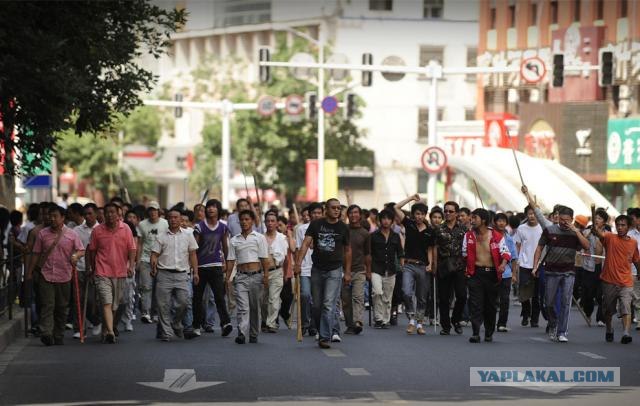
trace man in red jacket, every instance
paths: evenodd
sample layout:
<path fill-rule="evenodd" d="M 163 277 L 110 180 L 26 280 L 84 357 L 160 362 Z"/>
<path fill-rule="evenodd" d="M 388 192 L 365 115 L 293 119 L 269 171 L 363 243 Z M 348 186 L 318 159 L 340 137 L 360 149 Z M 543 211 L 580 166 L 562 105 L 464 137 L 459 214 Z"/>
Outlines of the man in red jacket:
<path fill-rule="evenodd" d="M 503 235 L 489 227 L 490 215 L 486 209 L 477 209 L 472 212 L 471 221 L 472 229 L 466 233 L 463 243 L 463 255 L 467 260 L 466 275 L 468 279 L 469 303 L 473 333 L 469 340 L 472 343 L 480 343 L 480 327 L 484 322 L 485 332 L 485 342 L 491 342 L 496 322 L 497 302 L 501 277 L 506 265 L 511 258 Z"/>

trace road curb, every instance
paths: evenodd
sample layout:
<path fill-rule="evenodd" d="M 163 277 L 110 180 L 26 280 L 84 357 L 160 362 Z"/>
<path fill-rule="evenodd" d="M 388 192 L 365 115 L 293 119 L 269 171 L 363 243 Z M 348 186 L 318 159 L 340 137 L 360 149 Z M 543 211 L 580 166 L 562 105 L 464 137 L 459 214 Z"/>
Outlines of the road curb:
<path fill-rule="evenodd" d="M 23 329 L 22 329 L 24 317 L 23 312 L 19 311 L 15 311 L 12 320 L 4 320 L 0 321 L 0 354 L 18 337 L 23 333 Z"/>

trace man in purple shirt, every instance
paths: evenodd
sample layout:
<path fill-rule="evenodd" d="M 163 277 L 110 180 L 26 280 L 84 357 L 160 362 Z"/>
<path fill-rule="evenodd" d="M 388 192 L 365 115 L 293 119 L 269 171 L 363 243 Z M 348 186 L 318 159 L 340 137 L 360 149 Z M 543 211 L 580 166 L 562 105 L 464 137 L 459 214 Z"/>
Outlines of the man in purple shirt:
<path fill-rule="evenodd" d="M 41 308 L 40 320 L 41 340 L 46 346 L 63 344 L 63 340 L 71 291 L 71 279 L 73 275 L 73 270 L 79 258 L 84 255 L 84 248 L 77 234 L 71 229 L 64 225 L 65 211 L 62 207 L 52 206 L 49 210 L 50 226 L 38 231 L 26 275 L 26 280 L 31 280 L 35 272 L 38 283 L 38 289 L 37 293 L 40 298 Z"/>

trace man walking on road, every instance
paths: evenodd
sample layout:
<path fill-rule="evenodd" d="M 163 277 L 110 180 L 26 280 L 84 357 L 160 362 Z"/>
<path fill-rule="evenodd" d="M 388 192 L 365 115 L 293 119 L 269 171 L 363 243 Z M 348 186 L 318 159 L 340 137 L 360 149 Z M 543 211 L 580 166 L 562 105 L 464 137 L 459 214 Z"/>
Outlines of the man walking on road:
<path fill-rule="evenodd" d="M 155 293 L 158 310 L 160 339 L 167 342 L 174 335 L 183 338 L 183 321 L 188 304 L 191 299 L 189 284 L 191 283 L 190 273 L 193 272 L 193 284 L 197 286 L 199 282 L 197 255 L 198 245 L 193 234 L 181 228 L 181 212 L 175 208 L 168 211 L 168 230 L 158 236 L 152 248 L 151 260 L 152 276 L 156 278 L 156 286 Z M 171 315 L 172 303 L 175 313 L 171 321 Z"/>
<path fill-rule="evenodd" d="M 370 239 L 372 260 L 372 274 L 371 278 L 372 288 L 372 299 L 374 312 L 375 328 L 380 328 L 385 329 L 389 327 L 391 312 L 391 303 L 396 281 L 396 262 L 398 260 L 401 268 L 404 263 L 404 253 L 400 237 L 398 233 L 394 232 L 391 228 L 394 222 L 395 213 L 391 210 L 385 209 L 379 213 L 379 228 L 372 234 Z"/>
<path fill-rule="evenodd" d="M 239 218 L 241 233 L 231 238 L 229 246 L 229 255 L 227 259 L 227 283 L 230 285 L 232 271 L 237 262 L 237 272 L 234 282 L 234 286 L 236 294 L 238 335 L 234 341 L 238 344 L 245 344 L 247 335 L 250 343 L 257 343 L 260 326 L 260 302 L 263 292 L 263 288 L 267 290 L 269 283 L 269 271 L 270 265 L 268 260 L 269 256 L 267 240 L 264 236 L 252 229 L 256 220 L 254 211 L 244 210 L 239 213 Z"/>
<path fill-rule="evenodd" d="M 49 208 L 49 226 L 39 231 L 36 235 L 29 266 L 26 275 L 26 280 L 32 280 L 34 273 L 37 279 L 37 291 L 41 307 L 39 323 L 42 343 L 48 346 L 54 344 L 62 346 L 71 290 L 71 280 L 73 276 L 73 269 L 79 258 L 84 255 L 84 248 L 78 236 L 73 231 L 64 225 L 65 210 L 61 207 L 54 205 Z"/>
<path fill-rule="evenodd" d="M 337 298 L 339 294 L 342 280 L 346 286 L 351 282 L 351 250 L 348 227 L 340 220 L 341 210 L 340 202 L 333 197 L 326 202 L 326 218 L 312 221 L 306 232 L 303 244 L 298 253 L 295 269 L 296 276 L 301 274 L 301 263 L 309 248 L 313 245 L 311 280 L 311 291 L 313 299 L 312 315 L 316 325 L 319 329 L 319 347 L 325 349 L 330 347 L 330 342 Z"/>
<path fill-rule="evenodd" d="M 500 233 L 489 227 L 490 215 L 486 209 L 477 209 L 472 212 L 471 221 L 472 229 L 465 234 L 462 253 L 467 260 L 466 269 L 467 282 L 469 289 L 469 304 L 473 333 L 469 340 L 472 343 L 480 343 L 480 327 L 484 323 L 485 333 L 485 342 L 491 342 L 495 328 L 498 294 L 498 288 L 504 271 L 510 257 L 504 238 Z"/>
<path fill-rule="evenodd" d="M 426 334 L 424 326 L 427 297 L 430 287 L 429 279 L 427 273 L 432 272 L 431 265 L 433 258 L 434 245 L 433 230 L 427 226 L 425 219 L 428 213 L 428 207 L 420 201 L 420 195 L 416 194 L 406 198 L 394 206 L 396 215 L 404 226 L 406 235 L 405 246 L 405 257 L 402 278 L 402 287 L 405 311 L 409 320 L 409 324 L 406 331 L 410 335 L 417 333 L 421 335 Z M 411 208 L 412 219 L 407 218 L 401 208 L 411 201 L 415 202 Z M 414 308 L 414 296 L 417 304 Z"/>
<path fill-rule="evenodd" d="M 573 224 L 573 210 L 562 205 L 558 209 L 559 223 L 550 225 L 545 228 L 539 241 L 534 257 L 534 268 L 531 275 L 537 276 L 537 266 L 540 262 L 543 248 L 546 246 L 548 250 L 545 259 L 545 299 L 549 324 L 549 336 L 551 340 L 563 343 L 568 342 L 568 320 L 572 301 L 573 287 L 575 276 L 575 260 L 577 251 L 581 249 L 589 250 L 590 243 Z M 561 293 L 559 313 L 555 310 L 556 298 Z"/>
<path fill-rule="evenodd" d="M 519 226 L 514 237 L 518 254 L 519 264 L 517 274 L 519 300 L 522 304 L 521 315 L 521 326 L 527 326 L 530 322 L 531 327 L 536 328 L 539 324 L 539 318 L 541 310 L 539 296 L 539 278 L 533 276 L 532 271 L 534 267 L 534 257 L 538 242 L 542 233 L 542 227 L 538 224 L 533 206 L 527 206 L 524 211 L 527 217 L 527 222 Z"/>
<path fill-rule="evenodd" d="M 205 208 L 205 219 L 195 224 L 194 234 L 199 247 L 197 251 L 198 271 L 200 283 L 194 285 L 193 306 L 194 321 L 193 326 L 195 334 L 199 335 L 206 318 L 206 306 L 203 302 L 204 291 L 207 285 L 211 288 L 219 318 L 223 337 L 228 336 L 233 330 L 225 301 L 225 278 L 226 266 L 225 259 L 228 255 L 228 227 L 219 221 L 219 216 L 222 210 L 221 203 L 215 199 L 207 200 Z"/>
<path fill-rule="evenodd" d="M 268 255 L 269 266 L 268 270 L 269 276 L 268 288 L 264 292 L 261 308 L 262 316 L 263 332 L 276 333 L 278 329 L 277 323 L 281 306 L 281 294 L 284 284 L 284 275 L 283 266 L 286 259 L 289 247 L 287 237 L 278 231 L 278 217 L 275 211 L 270 211 L 265 214 L 265 222 L 266 230 L 265 237 L 267 241 L 269 257 Z"/>
<path fill-rule="evenodd" d="M 467 230 L 458 222 L 459 207 L 456 202 L 450 201 L 445 203 L 444 208 L 445 222 L 435 229 L 435 236 L 437 255 L 437 268 L 436 272 L 438 284 L 440 321 L 442 329 L 440 335 L 449 335 L 452 323 L 456 334 L 463 334 L 461 323 L 467 296 L 466 280 L 464 272 L 465 266 L 462 251 L 464 236 Z M 455 301 L 452 318 L 450 318 L 451 293 L 455 293 Z"/>
<path fill-rule="evenodd" d="M 498 213 L 494 218 L 495 230 L 502 234 L 505 240 L 511 259 L 506 265 L 505 270 L 502 276 L 499 288 L 499 316 L 497 324 L 497 332 L 508 332 L 507 326 L 509 310 L 511 287 L 512 283 L 517 282 L 517 276 L 518 256 L 515 244 L 512 237 L 507 231 L 508 217 L 503 213 Z"/>
<path fill-rule="evenodd" d="M 611 343 L 614 339 L 614 332 L 612 324 L 612 317 L 616 312 L 616 308 L 619 301 L 624 331 L 621 340 L 622 345 L 633 342 L 630 334 L 631 322 L 631 307 L 633 299 L 633 292 L 634 282 L 631 267 L 633 265 L 640 270 L 640 254 L 638 250 L 637 241 L 627 235 L 632 220 L 627 215 L 621 215 L 616 218 L 615 223 L 617 234 L 601 232 L 597 227 L 592 228 L 594 235 L 599 238 L 606 252 L 606 256 L 602 274 L 601 273 L 605 322 L 606 324 L 606 341 Z M 592 206 L 592 217 L 595 217 L 595 206 Z"/>
<path fill-rule="evenodd" d="M 160 207 L 157 202 L 153 201 L 149 203 L 147 210 L 148 218 L 139 223 L 141 247 L 138 253 L 137 264 L 138 262 L 138 286 L 140 290 L 140 299 L 141 321 L 148 324 L 152 322 L 151 314 L 153 299 L 153 280 L 151 274 L 151 255 L 152 249 L 158 236 L 166 233 L 168 229 L 168 224 L 166 220 L 160 217 Z"/>
<path fill-rule="evenodd" d="M 349 221 L 350 242 L 352 254 L 352 261 L 351 268 L 352 276 L 350 286 L 345 286 L 342 290 L 342 307 L 347 328 L 345 334 L 359 334 L 363 331 L 364 321 L 363 317 L 364 311 L 365 291 L 365 281 L 371 279 L 371 267 L 370 234 L 362 226 L 362 211 L 360 207 L 356 205 L 351 205 L 347 210 Z"/>
<path fill-rule="evenodd" d="M 91 241 L 88 247 L 88 260 L 95 273 L 95 283 L 97 294 L 103 310 L 102 337 L 105 343 L 116 343 L 116 327 L 119 321 L 119 317 L 123 312 L 119 308 L 127 277 L 133 277 L 135 270 L 136 247 L 130 227 L 120 220 L 117 206 L 111 202 L 104 206 L 105 222 L 94 229 L 91 235 Z"/>
<path fill-rule="evenodd" d="M 316 336 L 318 327 L 316 326 L 311 316 L 311 271 L 313 263 L 312 259 L 313 249 L 309 248 L 300 265 L 301 274 L 299 274 L 300 282 L 300 293 L 302 320 L 302 327 L 303 335 L 307 333 L 311 336 Z M 303 244 L 306 232 L 311 222 L 307 222 L 296 227 L 296 266 L 300 258 L 298 254 Z M 321 203 L 311 203 L 307 209 L 310 221 L 318 220 L 323 217 L 323 209 Z"/>

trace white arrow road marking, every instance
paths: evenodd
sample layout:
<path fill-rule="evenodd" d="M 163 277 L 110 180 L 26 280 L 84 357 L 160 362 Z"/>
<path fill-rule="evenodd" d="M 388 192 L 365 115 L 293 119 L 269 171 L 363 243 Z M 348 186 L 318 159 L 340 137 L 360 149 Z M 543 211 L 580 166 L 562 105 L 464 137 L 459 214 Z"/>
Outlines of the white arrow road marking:
<path fill-rule="evenodd" d="M 348 374 L 352 376 L 369 376 L 371 375 L 366 369 L 362 368 L 343 368 L 344 371 Z"/>
<path fill-rule="evenodd" d="M 606 357 L 594 353 L 588 352 L 578 352 L 578 354 L 595 359 L 606 359 Z"/>
<path fill-rule="evenodd" d="M 170 391 L 176 393 L 182 393 L 194 390 L 226 383 L 224 381 L 214 382 L 196 382 L 196 374 L 194 369 L 165 369 L 164 378 L 163 382 L 137 382 L 138 384 L 159 389 Z"/>

